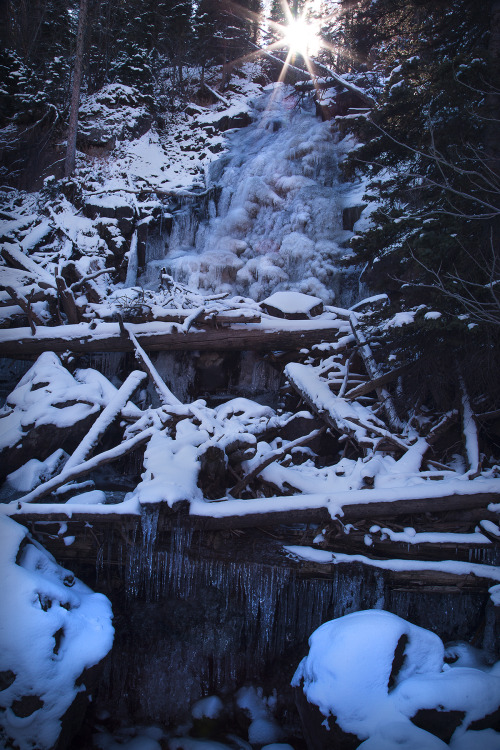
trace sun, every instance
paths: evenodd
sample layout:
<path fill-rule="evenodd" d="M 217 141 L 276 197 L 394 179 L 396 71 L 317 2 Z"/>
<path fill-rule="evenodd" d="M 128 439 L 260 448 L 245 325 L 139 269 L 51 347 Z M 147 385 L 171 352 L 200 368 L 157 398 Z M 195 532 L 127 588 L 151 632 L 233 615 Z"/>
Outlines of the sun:
<path fill-rule="evenodd" d="M 290 19 L 286 25 L 282 29 L 283 36 L 282 43 L 287 46 L 292 54 L 299 54 L 303 57 L 313 56 L 317 54 L 322 44 L 318 28 L 306 20 L 302 15 L 298 17 Z"/>

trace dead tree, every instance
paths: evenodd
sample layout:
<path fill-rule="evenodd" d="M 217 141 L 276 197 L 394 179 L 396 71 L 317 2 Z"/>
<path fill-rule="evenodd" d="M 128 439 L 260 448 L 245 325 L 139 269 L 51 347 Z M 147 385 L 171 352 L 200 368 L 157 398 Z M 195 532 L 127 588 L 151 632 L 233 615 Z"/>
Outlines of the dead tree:
<path fill-rule="evenodd" d="M 67 145 L 65 164 L 65 178 L 70 177 L 74 171 L 76 156 L 76 147 L 79 103 L 83 64 L 84 41 L 88 3 L 88 0 L 80 0 L 75 57 L 75 63 L 73 75 L 72 91 L 69 122 L 68 126 Z"/>

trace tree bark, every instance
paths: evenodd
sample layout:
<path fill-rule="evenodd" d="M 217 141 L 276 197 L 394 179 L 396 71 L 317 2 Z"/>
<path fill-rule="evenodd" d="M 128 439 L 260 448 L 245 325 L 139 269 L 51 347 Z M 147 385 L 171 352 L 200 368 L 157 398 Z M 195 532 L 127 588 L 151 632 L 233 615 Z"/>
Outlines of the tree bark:
<path fill-rule="evenodd" d="M 76 147 L 79 103 L 83 64 L 84 38 L 85 34 L 88 0 L 80 0 L 80 4 L 76 45 L 75 60 L 73 75 L 72 91 L 69 122 L 68 129 L 65 168 L 65 178 L 72 176 L 74 170 L 76 157 Z"/>

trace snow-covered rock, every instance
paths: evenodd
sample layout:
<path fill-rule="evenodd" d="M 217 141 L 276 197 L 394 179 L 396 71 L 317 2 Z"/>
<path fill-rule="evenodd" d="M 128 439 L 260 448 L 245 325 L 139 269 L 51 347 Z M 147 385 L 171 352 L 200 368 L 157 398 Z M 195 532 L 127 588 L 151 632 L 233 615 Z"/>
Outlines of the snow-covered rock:
<path fill-rule="evenodd" d="M 113 83 L 105 86 L 95 94 L 86 96 L 79 109 L 78 140 L 80 146 L 89 147 L 112 147 L 117 139 L 136 137 L 141 135 L 151 126 L 151 119 L 148 109 L 150 101 L 148 97 L 142 95 L 137 89 L 118 83 Z"/>
<path fill-rule="evenodd" d="M 439 637 L 431 632 L 411 624 L 393 614 L 379 610 L 367 610 L 350 614 L 324 624 L 313 633 L 309 641 L 309 653 L 301 662 L 292 680 L 292 685 L 297 688 L 297 702 L 309 747 L 315 750 L 335 744 L 337 748 L 368 748 L 372 750 L 387 750 L 401 746 L 413 750 L 439 748 L 471 729 L 483 730 L 492 727 L 500 705 L 500 680 L 493 667 L 490 673 L 471 667 L 451 668 L 444 663 L 444 647 Z"/>
<path fill-rule="evenodd" d="M 58 356 L 52 352 L 43 352 L 6 399 L 6 404 L 0 412 L 2 418 L 0 424 L 0 474 L 6 475 L 21 467 L 27 460 L 35 458 L 43 462 L 60 447 L 62 439 L 67 452 L 73 450 L 107 401 L 110 389 L 116 390 L 101 374 L 93 370 L 83 370 L 73 376 L 62 364 Z M 40 470 L 40 477 L 48 472 L 54 462 Z M 14 482 L 18 487 L 20 479 L 18 475 Z M 33 468 L 26 469 L 33 476 Z"/>
<path fill-rule="evenodd" d="M 266 312 L 276 316 L 291 319 L 306 319 L 323 313 L 323 303 L 320 298 L 298 292 L 290 291 L 278 291 L 263 301 L 261 305 Z"/>
<path fill-rule="evenodd" d="M 59 566 L 51 555 L 29 537 L 27 530 L 9 518 L 0 516 L 0 568 L 2 572 L 0 594 L 0 747 L 17 747 L 21 750 L 49 750 L 57 745 L 58 750 L 68 747 L 83 718 L 96 677 L 96 667 L 111 649 L 113 634 L 111 604 L 105 596 L 93 592 L 70 572 Z"/>

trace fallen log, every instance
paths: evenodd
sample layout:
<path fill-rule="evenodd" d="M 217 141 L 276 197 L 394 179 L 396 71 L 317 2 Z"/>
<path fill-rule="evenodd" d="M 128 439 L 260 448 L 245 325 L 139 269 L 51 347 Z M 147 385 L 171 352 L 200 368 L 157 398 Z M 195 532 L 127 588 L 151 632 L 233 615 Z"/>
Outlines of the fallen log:
<path fill-rule="evenodd" d="M 403 573 L 412 576 L 418 580 L 423 572 L 429 577 L 435 577 L 436 581 L 440 580 L 444 577 L 453 576 L 462 580 L 464 586 L 470 576 L 473 586 L 476 578 L 500 582 L 500 569 L 491 565 L 453 560 L 442 560 L 436 561 L 420 560 L 382 559 L 372 557 L 367 554 L 349 554 L 333 552 L 321 552 L 322 559 L 311 559 L 311 549 L 294 545 L 283 547 L 286 552 L 299 560 L 303 561 L 306 565 L 325 566 L 329 567 L 341 564 L 359 563 L 387 571 L 390 575 Z M 318 551 L 312 549 L 313 553 Z"/>
<path fill-rule="evenodd" d="M 345 88 L 358 97 L 367 105 L 369 109 L 376 105 L 376 100 L 365 91 L 357 86 L 347 81 L 341 76 L 322 66 L 327 72 L 328 77 L 324 79 L 300 82 L 295 84 L 296 90 L 300 93 L 305 93 L 314 90 L 327 90 L 339 85 Z"/>
<path fill-rule="evenodd" d="M 344 397 L 349 400 L 353 400 L 358 398 L 380 388 L 388 383 L 393 381 L 407 370 L 407 366 L 402 366 L 369 381 L 364 383 L 345 393 Z"/>
<path fill-rule="evenodd" d="M 369 345 L 365 337 L 358 324 L 358 319 L 355 313 L 351 313 L 350 318 L 350 322 L 351 328 L 359 348 L 359 352 L 363 360 L 369 376 L 372 381 L 378 380 L 381 376 L 379 369 Z M 376 391 L 385 411 L 392 430 L 397 431 L 402 429 L 402 425 L 398 415 L 390 393 L 382 386 L 376 387 Z"/>
<path fill-rule="evenodd" d="M 37 283 L 43 289 L 55 289 L 56 286 L 54 278 L 44 269 L 22 253 L 15 245 L 5 243 L 0 250 L 0 254 L 8 266 L 27 272 Z"/>
<path fill-rule="evenodd" d="M 148 356 L 137 340 L 137 339 L 130 329 L 124 326 L 125 329 L 134 347 L 136 359 L 141 362 L 151 379 L 159 397 L 162 405 L 180 405 L 181 401 L 175 396 L 167 386 L 161 377 Z"/>
<path fill-rule="evenodd" d="M 334 493 L 330 498 L 324 497 L 298 495 L 254 500 L 250 502 L 246 500 L 228 500 L 212 504 L 208 509 L 196 503 L 191 506 L 190 517 L 203 528 L 214 529 L 232 529 L 298 523 L 317 523 L 324 524 L 331 521 L 332 517 L 328 509 L 330 501 L 333 505 L 332 512 L 341 519 L 343 524 L 368 520 L 372 522 L 387 519 L 391 521 L 398 516 L 415 516 L 428 513 L 460 512 L 475 509 L 481 509 L 482 517 L 494 521 L 496 516 L 487 509 L 488 504 L 497 502 L 500 497 L 498 493 L 488 492 L 465 494 L 454 494 L 423 497 L 413 496 L 410 492 L 406 498 L 389 501 L 376 500 L 376 490 L 366 489 L 355 494 L 363 493 L 363 502 L 350 503 L 347 498 L 347 493 L 342 493 L 342 501 L 338 501 Z M 336 502 L 340 502 L 338 512 L 336 506 Z M 401 494 L 406 491 L 402 487 Z"/>
<path fill-rule="evenodd" d="M 62 309 L 66 316 L 69 324 L 78 324 L 80 321 L 80 316 L 72 290 L 68 288 L 64 279 L 62 276 L 56 276 L 56 283 L 59 297 Z"/>
<path fill-rule="evenodd" d="M 273 451 L 267 455 L 265 459 L 256 466 L 235 485 L 229 492 L 232 496 L 238 496 L 253 479 L 259 475 L 262 470 L 275 461 L 281 459 L 294 448 L 307 444 L 323 433 L 326 427 L 320 429 L 314 430 L 307 435 L 287 443 L 279 449 Z"/>
<path fill-rule="evenodd" d="M 147 377 L 146 373 L 138 371 L 133 371 L 126 379 L 114 396 L 97 418 L 93 425 L 69 458 L 65 465 L 64 470 L 68 469 L 84 462 L 91 454 L 96 445 L 107 429 L 114 421 L 118 416 L 122 409 L 143 380 Z"/>
<path fill-rule="evenodd" d="M 290 363 L 285 369 L 285 373 L 292 386 L 314 412 L 330 427 L 341 435 L 346 435 L 351 438 L 359 445 L 365 448 L 374 446 L 374 441 L 370 433 L 384 439 L 399 450 L 405 452 L 409 446 L 396 436 L 392 435 L 374 415 L 359 404 L 353 405 L 345 399 L 336 396 L 330 391 L 327 381 L 323 381 L 310 367 L 294 363 Z"/>
<path fill-rule="evenodd" d="M 8 286 L 6 290 L 11 298 L 21 309 L 27 316 L 32 335 L 36 335 L 36 326 L 43 325 L 44 323 L 35 312 L 32 307 L 30 299 L 26 298 L 21 291 Z"/>
<path fill-rule="evenodd" d="M 443 434 L 447 431 L 449 427 L 457 421 L 458 415 L 458 410 L 453 410 L 446 413 L 439 422 L 439 423 L 434 426 L 425 437 L 428 444 L 431 445 L 435 444 Z"/>
<path fill-rule="evenodd" d="M 131 452 L 149 440 L 154 432 L 156 428 L 148 428 L 135 436 L 113 448 L 101 453 L 78 465 L 62 471 L 59 475 L 40 485 L 23 497 L 16 501 L 19 508 L 22 503 L 32 503 L 38 501 L 53 491 L 73 480 L 86 474 Z"/>
<path fill-rule="evenodd" d="M 194 351 L 234 351 L 257 350 L 263 351 L 282 350 L 296 350 L 336 338 L 339 332 L 339 322 L 326 319 L 320 326 L 319 321 L 300 321 L 300 328 L 285 324 L 297 321 L 267 320 L 259 325 L 217 328 L 193 329 L 185 332 L 168 323 L 142 324 L 134 325 L 132 329 L 141 347 L 147 351 Z M 87 323 L 76 326 L 39 327 L 34 337 L 29 329 L 9 329 L 0 331 L 0 344 L 3 356 L 15 358 L 32 358 L 47 350 L 58 352 L 91 352 L 134 351 L 134 343 L 121 335 L 118 323 L 98 323 L 92 330 Z"/>

